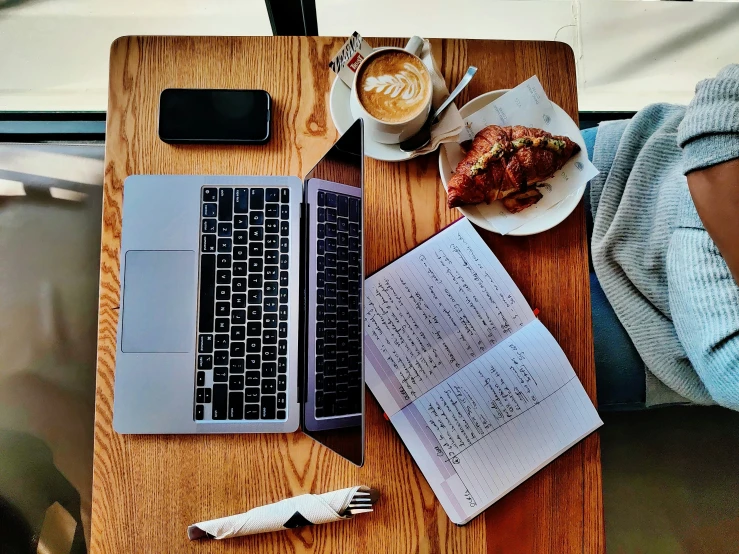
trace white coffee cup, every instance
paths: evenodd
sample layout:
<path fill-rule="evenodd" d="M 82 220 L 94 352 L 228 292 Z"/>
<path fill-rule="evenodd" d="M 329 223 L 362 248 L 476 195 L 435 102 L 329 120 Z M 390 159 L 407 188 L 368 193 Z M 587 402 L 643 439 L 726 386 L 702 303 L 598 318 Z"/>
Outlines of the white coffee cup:
<path fill-rule="evenodd" d="M 412 37 L 405 49 L 389 47 L 377 49 L 364 59 L 355 74 L 350 97 L 350 109 L 354 118 L 362 118 L 364 122 L 364 128 L 366 136 L 375 142 L 387 144 L 397 144 L 415 135 L 421 128 L 427 119 L 430 113 L 433 94 L 431 77 L 429 71 L 418 56 L 423 46 L 423 40 L 419 37 Z M 393 50 L 404 52 L 416 58 L 428 77 L 429 89 L 424 108 L 406 120 L 393 122 L 383 121 L 368 112 L 360 102 L 358 94 L 359 79 L 362 73 L 362 67 L 377 56 Z"/>

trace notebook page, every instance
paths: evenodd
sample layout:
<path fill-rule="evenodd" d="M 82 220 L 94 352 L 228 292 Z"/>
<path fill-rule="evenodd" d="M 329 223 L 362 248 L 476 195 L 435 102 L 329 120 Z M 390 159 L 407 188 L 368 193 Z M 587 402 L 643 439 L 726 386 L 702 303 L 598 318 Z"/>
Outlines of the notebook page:
<path fill-rule="evenodd" d="M 453 522 L 462 523 L 468 521 L 598 427 L 602 422 L 562 350 L 543 324 L 535 320 L 392 416 L 391 420 Z"/>
<path fill-rule="evenodd" d="M 366 382 L 388 415 L 392 415 L 534 319 L 533 313 L 513 281 L 467 219 L 459 221 L 366 280 L 364 301 L 365 363 Z"/>

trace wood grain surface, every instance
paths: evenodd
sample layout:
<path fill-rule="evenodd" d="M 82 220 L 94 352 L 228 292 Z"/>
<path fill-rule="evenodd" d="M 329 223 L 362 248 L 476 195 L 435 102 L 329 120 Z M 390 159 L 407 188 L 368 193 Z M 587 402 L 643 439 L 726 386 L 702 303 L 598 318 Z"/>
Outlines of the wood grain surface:
<path fill-rule="evenodd" d="M 303 176 L 338 137 L 327 106 L 333 75 L 325 64 L 343 42 L 343 38 L 250 37 L 125 37 L 117 40 L 111 48 L 102 245 L 91 552 L 95 553 L 334 552 L 456 552 L 465 553 L 600 552 L 604 551 L 599 439 L 594 433 L 463 528 L 451 524 L 423 477 L 371 395 L 367 392 L 366 465 L 358 469 L 303 435 L 121 436 L 112 430 L 115 339 L 119 300 L 119 256 L 123 180 L 130 174 L 270 174 Z M 554 230 L 527 238 L 482 235 L 565 351 L 592 399 L 596 399 L 584 215 L 582 206 Z M 446 208 L 446 196 L 438 176 L 437 153 L 404 163 L 366 162 L 366 243 L 369 271 L 375 271 L 460 216 Z M 274 102 L 272 140 L 268 145 L 243 147 L 170 146 L 157 138 L 157 107 L 160 90 L 168 87 L 253 88 L 269 90 Z M 433 50 L 448 84 L 454 86 L 471 64 L 480 70 L 457 102 L 458 106 L 488 90 L 512 87 L 536 73 L 550 98 L 577 119 L 574 55 L 568 46 L 560 43 L 462 40 L 433 40 Z M 363 483 L 380 489 L 383 495 L 373 514 L 347 522 L 224 541 L 188 542 L 185 529 L 189 523 L 244 511 L 248 508 L 306 492 L 320 492 Z M 405 39 L 369 39 L 373 45 L 404 45 Z"/>

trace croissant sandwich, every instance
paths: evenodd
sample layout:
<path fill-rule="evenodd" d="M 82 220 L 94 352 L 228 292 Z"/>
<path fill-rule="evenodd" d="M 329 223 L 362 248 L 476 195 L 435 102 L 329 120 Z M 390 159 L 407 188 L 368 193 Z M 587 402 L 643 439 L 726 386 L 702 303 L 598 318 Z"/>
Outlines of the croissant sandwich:
<path fill-rule="evenodd" d="M 540 129 L 520 126 L 502 126 L 490 125 L 477 133 L 465 157 L 458 165 L 448 185 L 448 206 L 452 208 L 468 204 L 489 203 L 500 199 L 508 211 L 515 213 L 537 202 L 542 196 L 535 185 L 549 178 L 580 151 L 580 146 L 564 136 L 554 136 Z"/>

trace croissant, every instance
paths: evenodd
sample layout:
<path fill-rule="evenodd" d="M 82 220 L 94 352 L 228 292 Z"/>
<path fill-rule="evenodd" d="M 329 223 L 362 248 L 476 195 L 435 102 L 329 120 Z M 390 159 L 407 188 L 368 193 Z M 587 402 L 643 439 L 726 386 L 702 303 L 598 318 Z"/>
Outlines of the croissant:
<path fill-rule="evenodd" d="M 468 204 L 488 203 L 514 195 L 520 196 L 520 201 L 510 201 L 503 204 L 510 211 L 518 211 L 536 202 L 541 196 L 530 192 L 537 189 L 527 188 L 549 178 L 566 164 L 572 156 L 580 151 L 580 146 L 565 136 L 554 136 L 542 129 L 519 126 L 502 126 L 490 125 L 477 133 L 466 156 L 458 165 L 448 185 L 448 206 L 452 208 Z"/>

